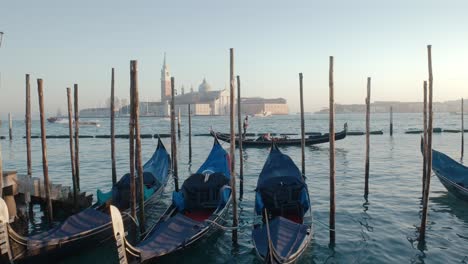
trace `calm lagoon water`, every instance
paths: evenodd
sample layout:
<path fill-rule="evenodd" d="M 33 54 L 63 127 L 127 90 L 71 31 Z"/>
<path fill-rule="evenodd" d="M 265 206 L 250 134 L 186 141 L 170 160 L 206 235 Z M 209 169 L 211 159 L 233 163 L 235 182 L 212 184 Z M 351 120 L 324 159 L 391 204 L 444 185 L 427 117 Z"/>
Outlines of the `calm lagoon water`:
<path fill-rule="evenodd" d="M 315 222 L 313 241 L 300 263 L 468 263 L 468 204 L 451 197 L 440 183 L 436 177 L 432 177 L 427 242 L 424 248 L 419 248 L 416 240 L 421 211 L 421 191 L 422 157 L 419 151 L 420 136 L 403 134 L 407 128 L 422 128 L 422 116 L 418 114 L 394 114 L 394 136 L 389 137 L 389 114 L 372 114 L 371 130 L 384 130 L 384 135 L 371 135 L 370 172 L 370 194 L 367 202 L 363 197 L 365 136 L 350 136 L 336 143 L 336 247 L 328 248 L 328 227 L 321 223 L 328 223 L 329 187 L 328 144 L 306 147 L 306 172 Z M 244 199 L 240 203 L 240 239 L 238 247 L 232 248 L 230 232 L 220 233 L 187 250 L 162 260 L 163 263 L 258 263 L 250 237 L 250 229 L 253 217 L 254 193 L 256 181 L 268 153 L 268 148 L 258 149 L 250 148 L 245 150 L 245 188 Z M 80 174 L 82 190 L 93 193 L 99 188 L 107 190 L 111 187 L 110 139 L 80 139 Z M 181 181 L 198 168 L 207 156 L 213 141 L 211 137 L 193 137 L 193 164 L 188 163 L 187 117 L 182 117 L 182 139 L 178 141 L 179 172 Z M 53 182 L 71 185 L 71 178 L 68 143 L 68 139 L 48 139 L 49 174 Z M 1 140 L 4 169 L 26 173 L 26 152 L 23 121 L 14 121 L 14 141 Z M 248 132 L 300 132 L 299 115 L 251 118 Z M 83 252 L 64 260 L 64 263 L 114 263 L 113 244 Z M 460 133 L 434 134 L 433 146 L 456 159 L 460 159 Z M 193 133 L 208 133 L 209 128 L 228 132 L 228 117 L 193 117 Z M 346 121 L 350 130 L 365 130 L 365 114 L 341 114 L 336 116 L 336 130 L 340 131 Z M 142 122 L 142 133 L 170 133 L 170 123 L 166 119 L 143 117 Z M 128 140 L 116 139 L 118 175 L 122 175 L 128 171 Z M 328 132 L 328 115 L 306 115 L 306 131 Z M 435 116 L 434 127 L 460 129 L 460 116 L 441 113 Z M 42 178 L 41 149 L 40 139 L 32 139 L 33 175 Z M 87 135 L 109 134 L 109 119 L 100 119 L 101 127 L 80 127 L 80 134 Z M 156 146 L 157 140 L 142 139 L 143 159 L 150 157 Z M 300 168 L 300 147 L 283 147 L 282 151 L 290 156 Z M 68 134 L 66 125 L 47 124 L 47 134 Z M 164 208 L 169 202 L 173 185 L 172 181 L 157 208 Z M 117 133 L 128 133 L 128 119 L 117 119 Z M 33 134 L 40 134 L 39 121 L 33 121 Z M 8 129 L 4 122 L 0 135 L 7 135 Z M 166 146 L 170 148 L 170 139 L 162 139 Z"/>

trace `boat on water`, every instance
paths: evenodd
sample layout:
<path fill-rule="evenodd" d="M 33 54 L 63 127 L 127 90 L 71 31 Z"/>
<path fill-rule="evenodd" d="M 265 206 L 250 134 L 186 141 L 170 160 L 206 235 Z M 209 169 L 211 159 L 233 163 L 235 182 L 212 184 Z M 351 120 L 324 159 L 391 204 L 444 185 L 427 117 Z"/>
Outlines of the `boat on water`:
<path fill-rule="evenodd" d="M 255 211 L 256 217 L 252 232 L 253 243 L 258 256 L 266 263 L 292 263 L 296 262 L 305 250 L 310 242 L 312 235 L 312 216 L 310 212 L 310 201 L 307 186 L 301 173 L 290 157 L 284 154 L 273 144 L 268 157 L 259 176 L 257 183 L 255 201 Z M 305 216 L 309 210 L 310 218 Z"/>
<path fill-rule="evenodd" d="M 62 124 L 67 125 L 68 123 L 68 118 L 56 117 L 49 117 L 48 119 L 47 117 L 48 122 L 54 124 Z M 94 126 L 99 127 L 101 126 L 99 122 L 97 121 L 79 121 L 79 125 L 82 126 Z M 75 121 L 73 120 L 72 122 L 74 123 Z"/>
<path fill-rule="evenodd" d="M 433 150 L 432 155 L 433 159 L 432 164 L 432 169 L 440 181 L 448 191 L 451 194 L 458 198 L 468 202 L 468 167 L 465 166 L 454 160 L 447 155 L 439 151 Z"/>
<path fill-rule="evenodd" d="M 272 112 L 268 111 L 263 111 L 263 112 L 252 115 L 255 117 L 268 117 L 272 115 Z"/>
<path fill-rule="evenodd" d="M 230 159 L 228 153 L 222 148 L 216 138 L 212 149 L 206 160 L 195 174 L 186 179 L 180 190 L 172 194 L 172 203 L 146 235 L 138 244 L 132 246 L 124 236 L 125 230 L 119 210 L 111 205 L 111 212 L 114 234 L 118 251 L 120 263 L 137 262 L 148 262 L 183 249 L 208 236 L 215 231 L 219 229 L 218 225 L 223 224 L 232 200 L 230 184 L 230 173 L 229 169 Z"/>
<path fill-rule="evenodd" d="M 22 236 L 15 232 L 9 223 L 8 209 L 4 201 L 0 198 L 0 260 L 5 259 L 9 263 L 27 262 L 42 263 L 55 262 L 68 255 L 79 254 L 82 249 L 99 245 L 107 241 L 112 241 L 113 234 L 111 218 L 109 214 L 109 204 L 114 204 L 123 210 L 123 224 L 132 230 L 136 225 L 129 215 L 128 203 L 129 189 L 129 174 L 125 174 L 113 188 L 111 197 L 106 198 L 104 203 L 96 203 L 91 207 L 69 217 L 63 222 L 47 231 L 27 237 Z M 145 206 L 156 202 L 168 180 L 170 158 L 162 142 L 159 140 L 157 149 L 144 166 L 145 198 Z M 130 237 L 135 234 L 128 233 Z"/>
<path fill-rule="evenodd" d="M 263 136 L 256 138 L 242 138 L 242 145 L 245 147 L 270 147 L 273 141 L 277 145 L 282 146 L 286 145 L 293 146 L 301 146 L 301 138 L 290 138 L 286 135 L 281 137 L 271 137 L 267 139 Z M 322 135 L 312 135 L 306 138 L 305 139 L 305 145 L 312 145 L 324 143 L 329 142 L 329 134 L 324 134 Z M 230 142 L 230 135 L 228 134 L 217 132 L 211 130 L 210 133 L 212 136 L 226 142 Z M 347 134 L 347 124 L 344 124 L 344 128 L 341 132 L 335 133 L 335 140 L 340 140 L 345 138 Z M 239 143 L 239 137 L 236 137 L 236 145 L 240 144 Z"/>

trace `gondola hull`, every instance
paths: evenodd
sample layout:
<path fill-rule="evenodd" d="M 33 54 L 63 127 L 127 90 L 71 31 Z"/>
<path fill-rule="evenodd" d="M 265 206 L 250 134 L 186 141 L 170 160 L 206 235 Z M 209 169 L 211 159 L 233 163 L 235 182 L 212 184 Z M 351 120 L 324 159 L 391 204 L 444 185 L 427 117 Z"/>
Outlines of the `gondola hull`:
<path fill-rule="evenodd" d="M 225 222 L 224 218 L 227 214 L 232 202 L 232 191 L 230 187 L 230 160 L 229 156 L 215 138 L 212 150 L 205 161 L 196 172 L 186 179 L 179 190 L 173 192 L 172 203 L 157 222 L 137 245 L 133 246 L 120 235 L 125 233 L 120 214 L 117 208 L 111 205 L 111 215 L 113 223 L 114 236 L 119 256 L 120 263 L 127 263 L 131 261 L 141 263 L 151 262 L 162 257 L 171 255 L 190 246 L 216 232 Z"/>
<path fill-rule="evenodd" d="M 441 183 L 442 183 L 449 193 L 458 198 L 467 202 L 468 202 L 468 189 L 461 186 L 450 180 L 443 175 L 439 173 L 435 172 L 436 175 Z"/>
<path fill-rule="evenodd" d="M 296 262 L 306 249 L 310 242 L 312 237 L 312 216 L 306 221 L 305 213 L 310 210 L 310 201 L 306 183 L 302 174 L 289 156 L 281 153 L 275 144 L 273 144 L 268 157 L 258 178 L 256 190 L 255 203 L 255 209 L 256 217 L 254 221 L 255 223 L 252 230 L 252 238 L 257 255 L 266 263 L 292 263 Z"/>
<path fill-rule="evenodd" d="M 16 263 L 25 262 L 27 263 L 32 262 L 36 263 L 41 260 L 58 260 L 66 256 L 79 254 L 82 249 L 94 247 L 112 240 L 113 235 L 111 218 L 108 213 L 108 206 L 103 205 L 101 206 L 94 206 L 69 217 L 59 225 L 47 231 L 28 237 L 24 237 L 15 232 L 13 228 L 7 223 L 3 223 L 3 228 L 8 232 L 0 232 L 0 241 L 9 241 L 9 247 L 0 247 L 0 255 L 8 255 L 10 260 Z M 150 160 L 144 166 L 144 172 L 153 174 L 155 179 L 158 180 L 156 184 L 150 188 L 153 192 L 144 202 L 145 207 L 154 204 L 162 193 L 165 186 L 167 184 L 170 160 L 169 155 L 161 141 L 158 141 L 158 147 Z M 136 225 L 129 215 L 130 209 L 126 209 L 123 214 L 123 222 L 128 231 L 128 239 L 133 241 L 135 237 Z M 5 204 L 0 210 L 8 212 Z M 138 205 L 136 210 L 139 211 Z"/>
<path fill-rule="evenodd" d="M 244 139 L 242 139 L 242 147 L 270 147 L 273 141 L 267 140 Z M 325 143 L 329 142 L 329 135 L 327 134 L 317 136 L 311 136 L 305 139 L 305 145 L 313 145 Z M 301 139 L 282 139 L 278 138 L 273 140 L 276 146 L 301 146 Z M 229 134 L 227 134 L 211 131 L 210 134 L 215 137 L 222 141 L 230 143 L 230 138 Z M 347 125 L 345 124 L 344 130 L 335 134 L 335 140 L 341 140 L 345 138 L 347 134 Z M 239 143 L 239 137 L 236 137 L 236 147 Z"/>
<path fill-rule="evenodd" d="M 440 181 L 448 191 L 452 195 L 460 199 L 468 202 L 468 167 L 464 166 L 443 153 L 433 150 L 433 157 L 432 168 L 434 172 Z"/>

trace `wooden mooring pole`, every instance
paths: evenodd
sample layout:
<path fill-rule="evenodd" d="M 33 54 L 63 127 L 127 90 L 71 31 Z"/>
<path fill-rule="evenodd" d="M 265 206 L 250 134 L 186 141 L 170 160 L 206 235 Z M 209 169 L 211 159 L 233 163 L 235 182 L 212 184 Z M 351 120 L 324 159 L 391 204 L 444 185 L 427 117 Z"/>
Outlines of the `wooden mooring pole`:
<path fill-rule="evenodd" d="M 333 56 L 330 56 L 329 61 L 329 151 L 330 181 L 330 209 L 329 224 L 330 246 L 334 247 L 335 243 L 335 140 L 334 133 L 335 135 L 334 118 L 335 114 L 334 95 L 333 65 Z"/>
<path fill-rule="evenodd" d="M 191 106 L 192 105 L 188 104 L 188 125 L 189 147 L 189 162 L 191 165 L 192 159 L 192 131 L 191 127 L 192 125 L 191 118 L 192 114 L 191 110 Z"/>
<path fill-rule="evenodd" d="M 393 108 L 391 105 L 390 110 L 390 136 L 393 136 Z"/>
<path fill-rule="evenodd" d="M 367 199 L 367 197 L 369 193 L 369 162 L 370 156 L 369 158 L 370 152 L 370 106 L 371 84 L 371 79 L 369 76 L 367 79 L 367 87 L 366 108 L 366 141 L 365 172 L 365 190 L 364 195 Z"/>
<path fill-rule="evenodd" d="M 303 74 L 299 72 L 299 76 L 300 96 L 300 110 L 301 116 L 300 114 L 301 130 L 301 157 L 302 175 L 305 180 L 305 132 L 304 113 L 303 94 Z"/>
<path fill-rule="evenodd" d="M 9 140 L 12 140 L 13 139 L 12 132 L 13 134 L 12 129 L 12 117 L 11 113 L 8 114 L 9 124 Z"/>
<path fill-rule="evenodd" d="M 464 153 L 464 100 L 465 99 L 461 98 L 461 159 L 463 159 Z"/>
<path fill-rule="evenodd" d="M 111 140 L 111 153 L 112 179 L 112 183 L 113 187 L 116 184 L 117 180 L 116 166 L 115 153 L 115 110 L 114 112 L 115 106 L 115 96 L 115 73 L 114 68 L 112 68 L 111 73 L 111 101 L 110 112 Z"/>
<path fill-rule="evenodd" d="M 241 89 L 240 76 L 238 75 L 236 76 L 237 80 L 237 114 L 238 128 L 239 146 L 238 145 L 239 151 L 239 200 L 242 200 L 243 194 L 243 183 L 244 185 L 243 179 L 244 181 L 243 172 L 243 155 L 242 134 L 242 125 L 241 118 L 242 120 L 241 107 Z"/>
<path fill-rule="evenodd" d="M 71 89 L 67 87 L 66 92 L 67 90 L 68 115 L 69 123 L 68 121 L 69 135 L 70 136 L 69 141 L 70 156 L 71 164 L 72 178 L 73 186 L 73 197 L 75 209 L 77 206 L 77 198 L 78 192 L 76 180 L 76 175 L 75 168 L 76 170 L 75 162 L 75 158 L 73 134 L 73 123 L 72 106 Z"/>
<path fill-rule="evenodd" d="M 144 200 L 144 182 L 142 161 L 141 152 L 142 152 L 141 147 L 140 129 L 139 118 L 140 111 L 139 106 L 139 101 L 138 78 L 138 66 L 136 60 L 131 60 L 131 69 L 133 77 L 132 79 L 133 83 L 132 85 L 133 89 L 133 97 L 134 105 L 133 103 L 134 111 L 134 122 L 136 138 L 136 163 L 139 182 L 138 184 L 139 194 L 139 218 L 140 232 L 144 234 L 145 228 Z"/>
<path fill-rule="evenodd" d="M 230 47 L 230 159 L 231 163 L 230 165 L 231 183 L 233 206 L 233 227 L 235 228 L 232 232 L 232 242 L 237 244 L 238 238 L 237 228 L 238 224 L 238 215 L 236 193 L 236 185 L 235 162 L 235 132 L 234 117 L 235 113 L 234 109 L 235 99 L 235 90 L 234 85 L 235 87 L 234 72 L 234 49 Z"/>
<path fill-rule="evenodd" d="M 130 195 L 131 199 L 130 201 L 131 215 L 136 219 L 136 188 L 135 165 L 135 139 L 134 141 L 135 133 L 135 122 L 134 117 L 135 119 L 134 106 L 134 90 L 133 88 L 134 82 L 133 78 L 135 77 L 133 71 L 132 64 L 130 64 L 130 105 L 129 136 L 129 148 L 130 170 Z"/>
<path fill-rule="evenodd" d="M 76 181 L 78 192 L 81 188 L 80 187 L 80 174 L 79 163 L 80 165 L 79 158 L 79 117 L 78 96 L 78 84 L 74 84 L 74 110 L 75 130 L 75 169 Z"/>
<path fill-rule="evenodd" d="M 428 134 L 427 121 L 427 83 L 425 80 L 423 83 L 423 97 L 424 95 L 423 102 L 423 150 L 422 148 L 423 154 L 423 165 L 422 186 L 422 201 L 424 200 L 425 196 L 424 192 L 425 192 L 426 187 L 427 165 L 427 138 Z"/>
<path fill-rule="evenodd" d="M 421 220 L 421 224 L 419 236 L 419 240 L 420 242 L 425 240 L 426 229 L 427 219 L 428 205 L 430 189 L 430 185 L 432 166 L 432 144 L 433 122 L 433 83 L 432 62 L 431 45 L 427 45 L 428 57 L 428 67 L 429 77 L 428 81 L 429 91 L 428 116 L 429 114 L 428 123 L 428 132 L 426 153 L 427 155 L 427 164 L 426 179 L 424 195 L 423 204 L 423 208 Z"/>
<path fill-rule="evenodd" d="M 49 223 L 51 223 L 53 219 L 52 203 L 50 195 L 50 184 L 48 174 L 48 170 L 47 147 L 46 139 L 45 116 L 44 110 L 43 87 L 43 79 L 37 79 L 38 91 L 39 102 L 40 122 L 41 132 L 42 154 L 43 171 L 44 179 L 44 187 L 45 191 L 47 212 L 46 213 Z"/>
<path fill-rule="evenodd" d="M 27 172 L 28 176 L 32 177 L 32 168 L 31 147 L 31 103 L 30 98 L 31 100 L 30 87 L 30 75 L 28 74 L 27 73 L 25 78 L 26 84 L 26 107 L 25 116 L 26 136 L 27 158 Z"/>
<path fill-rule="evenodd" d="M 171 77 L 171 101 L 170 105 L 171 131 L 171 138 L 172 170 L 174 179 L 175 191 L 179 191 L 178 174 L 177 153 L 177 149 L 175 125 L 175 108 L 174 110 L 175 104 L 175 90 L 174 85 L 175 87 L 175 81 L 174 77 Z"/>

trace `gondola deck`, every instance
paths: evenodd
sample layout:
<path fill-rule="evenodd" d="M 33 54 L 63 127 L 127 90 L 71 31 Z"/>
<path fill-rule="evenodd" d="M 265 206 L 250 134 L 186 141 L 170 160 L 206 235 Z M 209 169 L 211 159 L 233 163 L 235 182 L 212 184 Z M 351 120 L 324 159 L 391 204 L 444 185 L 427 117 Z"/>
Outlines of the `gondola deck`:
<path fill-rule="evenodd" d="M 2 229 L 7 231 L 0 234 L 2 241 L 9 241 L 8 246 L 0 247 L 0 255 L 9 255 L 10 261 L 18 262 L 25 261 L 50 261 L 61 258 L 68 255 L 77 254 L 77 250 L 99 244 L 109 240 L 112 236 L 112 224 L 110 216 L 107 213 L 106 206 L 96 206 L 89 208 L 69 217 L 58 226 L 47 231 L 28 237 L 24 237 L 15 232 L 11 227 L 8 222 L 3 221 L 0 225 Z M 145 200 L 145 206 L 155 202 L 155 198 L 161 194 L 168 179 L 169 155 L 161 141 L 159 139 L 157 148 L 152 157 L 144 166 L 144 171 L 153 174 L 157 182 L 154 186 L 153 194 Z M 131 218 L 124 211 L 123 223 L 128 226 L 132 224 Z M 0 210 L 8 210 L 5 205 Z"/>
<path fill-rule="evenodd" d="M 231 191 L 229 184 L 230 179 L 229 162 L 229 156 L 216 139 L 208 157 L 198 171 L 185 180 L 180 191 L 173 193 L 173 202 L 156 224 L 150 230 L 140 243 L 134 246 L 130 245 L 122 236 L 125 232 L 120 214 L 115 207 L 111 206 L 111 213 L 114 226 L 114 235 L 119 254 L 120 263 L 128 263 L 129 259 L 138 262 L 146 262 L 182 250 L 219 229 L 217 225 L 223 224 L 232 200 Z"/>
<path fill-rule="evenodd" d="M 312 237 L 312 231 L 311 218 L 309 222 L 304 221 L 306 212 L 310 209 L 310 202 L 306 184 L 301 173 L 290 157 L 280 152 L 276 145 L 273 144 L 269 155 L 264 165 L 257 182 L 255 205 L 256 218 L 262 222 L 255 223 L 252 230 L 252 238 L 257 255 L 263 260 L 268 263 L 293 263 L 300 257 L 307 247 Z"/>

